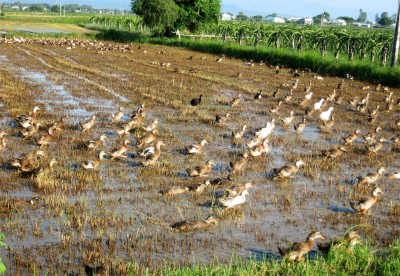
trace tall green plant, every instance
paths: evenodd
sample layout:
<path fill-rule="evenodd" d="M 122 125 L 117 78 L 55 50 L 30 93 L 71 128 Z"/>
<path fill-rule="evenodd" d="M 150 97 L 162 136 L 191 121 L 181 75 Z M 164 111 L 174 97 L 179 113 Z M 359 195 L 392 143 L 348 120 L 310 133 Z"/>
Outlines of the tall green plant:
<path fill-rule="evenodd" d="M 6 267 L 2 260 L 1 255 L 0 258 L 0 274 L 4 274 L 6 271 Z M 4 238 L 5 238 L 3 233 L 0 233 L 0 248 L 1 246 L 7 248 L 7 244 L 3 242 Z"/>

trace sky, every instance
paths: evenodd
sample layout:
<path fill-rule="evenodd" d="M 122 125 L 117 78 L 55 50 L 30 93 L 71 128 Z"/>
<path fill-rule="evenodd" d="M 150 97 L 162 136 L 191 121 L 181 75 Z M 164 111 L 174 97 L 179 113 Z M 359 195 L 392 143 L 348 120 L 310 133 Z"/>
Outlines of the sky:
<path fill-rule="evenodd" d="M 325 11 L 329 13 L 334 19 L 340 16 L 349 16 L 355 18 L 359 17 L 359 10 L 362 9 L 367 12 L 368 20 L 373 21 L 375 20 L 375 14 L 380 14 L 383 12 L 387 12 L 391 15 L 397 12 L 397 0 L 222 0 L 222 11 L 234 10 L 239 11 L 242 9 L 244 13 L 250 15 L 250 11 L 254 11 L 257 14 L 262 13 L 264 16 L 275 12 L 287 16 L 292 16 L 311 17 L 320 14 Z"/>
<path fill-rule="evenodd" d="M 222 12 L 231 12 L 236 15 L 241 10 L 247 15 L 267 15 L 275 12 L 286 17 L 290 16 L 311 17 L 320 14 L 325 11 L 329 13 L 333 19 L 342 16 L 350 16 L 356 18 L 358 17 L 360 8 L 367 12 L 368 20 L 375 21 L 375 14 L 380 14 L 383 12 L 387 12 L 391 15 L 397 12 L 397 0 L 222 0 Z M 72 4 L 87 4 L 97 8 L 113 8 L 129 10 L 131 1 L 127 0 L 39 0 L 20 0 L 20 2 L 27 3 L 38 3 L 43 2 L 51 4 L 61 3 Z M 7 0 L 3 1 L 0 2 L 16 2 Z"/>

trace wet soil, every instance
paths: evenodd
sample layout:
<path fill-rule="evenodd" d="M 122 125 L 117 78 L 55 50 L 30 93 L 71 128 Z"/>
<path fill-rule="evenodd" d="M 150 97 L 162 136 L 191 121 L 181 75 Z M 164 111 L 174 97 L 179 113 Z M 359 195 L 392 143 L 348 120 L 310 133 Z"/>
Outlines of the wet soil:
<path fill-rule="evenodd" d="M 374 185 L 355 186 L 356 178 L 384 166 L 388 174 L 399 170 L 399 147 L 390 140 L 399 134 L 399 108 L 400 88 L 376 89 L 376 84 L 345 79 L 343 88 L 338 89 L 341 78 L 324 76 L 322 81 L 312 77 L 317 73 L 299 70 L 300 75 L 295 77 L 291 68 L 281 68 L 279 74 L 269 62 L 256 63 L 223 57 L 221 62 L 216 62 L 216 56 L 174 48 L 134 44 L 125 45 L 103 42 L 84 42 L 64 40 L 31 40 L 23 42 L 1 40 L 0 45 L 0 130 L 9 133 L 6 148 L 0 152 L 0 215 L 2 222 L 0 227 L 11 250 L 1 253 L 11 274 L 24 274 L 35 271 L 39 274 L 84 273 L 84 266 L 102 266 L 116 274 L 123 274 L 129 261 L 143 268 L 156 268 L 166 263 L 190 265 L 200 263 L 229 262 L 233 254 L 244 260 L 251 258 L 278 258 L 277 244 L 284 245 L 303 240 L 314 229 L 328 237 L 341 236 L 352 226 L 374 245 L 383 247 L 399 237 L 400 181 L 383 177 L 375 183 L 385 192 L 367 215 L 355 215 L 348 202 L 370 195 Z M 223 209 L 215 205 L 215 192 L 226 187 L 211 187 L 201 194 L 191 192 L 163 197 L 158 191 L 174 186 L 184 186 L 219 177 L 226 177 L 231 171 L 229 164 L 248 150 L 246 145 L 254 136 L 256 130 L 264 126 L 274 118 L 277 126 L 269 138 L 271 152 L 251 159 L 242 171 L 234 175 L 236 183 L 253 183 L 245 203 L 232 209 Z M 23 139 L 15 119 L 20 115 L 29 113 L 35 105 L 41 107 L 36 120 L 42 124 L 39 136 L 45 133 L 47 126 L 67 114 L 66 125 L 53 143 L 43 148 L 47 156 L 39 160 L 44 167 L 52 157 L 59 161 L 39 187 L 36 179 L 11 168 L 8 161 L 39 148 L 34 139 Z M 158 138 L 166 144 L 157 163 L 148 167 L 141 166 L 137 138 L 145 133 L 140 129 L 132 130 L 129 137 L 120 137 L 116 132 L 143 103 L 146 107 L 144 125 L 148 125 L 155 119 L 159 119 Z M 335 123 L 330 133 L 322 131 L 317 112 L 308 117 L 304 131 L 297 135 L 292 126 L 301 121 L 305 108 L 299 105 L 311 80 L 313 95 L 308 107 L 334 91 L 343 95 L 341 103 L 329 102 L 323 109 L 333 106 Z M 334 159 L 323 159 L 321 151 L 344 144 L 342 138 L 358 129 L 365 135 L 379 126 L 383 129 L 376 135 L 387 139 L 379 153 L 370 155 L 361 136 L 347 148 L 348 152 Z M 169 225 L 182 219 L 203 220 L 210 215 L 216 216 L 220 224 L 213 229 L 185 234 L 174 232 Z M 80 164 L 85 160 L 95 160 L 100 150 L 109 152 L 122 145 L 124 138 L 131 141 L 126 158 L 110 160 L 110 154 L 95 171 L 85 171 Z M 271 179 L 273 169 L 300 159 L 306 164 L 292 179 L 276 181 Z M 348 103 L 355 97 L 362 98 L 369 95 L 368 109 L 380 108 L 376 122 L 368 123 L 367 116 Z M 185 170 L 205 163 L 208 159 L 216 162 L 209 177 L 190 179 Z M 94 151 L 87 151 L 83 145 L 85 141 L 96 139 L 104 132 L 108 137 L 105 145 Z M 186 155 L 183 147 L 204 140 L 209 142 L 199 155 Z M 269 113 L 290 91 L 290 87 L 297 77 L 300 81 L 290 101 L 282 104 L 278 113 Z M 86 121 L 96 114 L 96 123 L 90 131 L 82 132 L 78 122 Z M 241 129 L 244 124 L 247 128 L 242 140 L 232 142 L 231 131 Z M 121 105 L 125 114 L 120 123 L 111 123 L 112 116 Z M 384 98 L 393 92 L 393 109 L 387 111 Z M 215 115 L 232 114 L 225 123 L 215 124 Z M 294 122 L 285 127 L 281 119 L 289 115 L 294 110 Z M 190 107 L 190 100 L 201 94 L 203 98 L 201 105 Z M 240 94 L 242 99 L 237 106 L 230 107 L 229 103 Z M 262 88 L 265 97 L 254 101 L 254 96 Z M 276 97 L 271 96 L 277 89 L 281 89 Z"/>

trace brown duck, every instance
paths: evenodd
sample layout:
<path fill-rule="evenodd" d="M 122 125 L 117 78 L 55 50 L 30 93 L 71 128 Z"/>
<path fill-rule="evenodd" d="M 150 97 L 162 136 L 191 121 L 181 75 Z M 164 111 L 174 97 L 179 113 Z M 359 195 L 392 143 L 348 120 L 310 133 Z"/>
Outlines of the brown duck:
<path fill-rule="evenodd" d="M 294 261 L 298 262 L 304 260 L 303 256 L 309 253 L 312 249 L 314 245 L 314 240 L 318 238 L 323 239 L 325 239 L 324 238 L 320 232 L 313 232 L 308 235 L 306 241 L 302 242 L 297 242 L 295 243 L 287 249 L 278 246 L 278 249 L 282 257 L 289 260 L 290 261 Z"/>
<path fill-rule="evenodd" d="M 216 164 L 211 160 L 208 160 L 206 164 L 201 166 L 197 166 L 194 168 L 190 169 L 190 168 L 185 171 L 192 177 L 206 177 L 212 170 L 212 166 Z"/>
<path fill-rule="evenodd" d="M 317 245 L 320 251 L 325 254 L 325 255 L 329 253 L 329 252 L 335 245 L 344 244 L 351 246 L 352 242 L 356 239 L 360 240 L 361 239 L 361 238 L 357 232 L 355 231 L 348 231 L 350 232 L 346 233 L 344 237 L 340 238 L 332 239 L 328 242 L 317 242 Z M 358 242 L 361 243 L 360 241 Z"/>
<path fill-rule="evenodd" d="M 381 194 L 383 195 L 383 191 L 379 188 L 381 187 L 376 187 L 372 192 L 371 196 L 369 197 L 364 198 L 357 202 L 351 201 L 350 204 L 353 210 L 357 213 L 367 214 L 369 210 L 376 202 L 378 198 L 378 195 Z"/>
<path fill-rule="evenodd" d="M 215 217 L 211 216 L 209 216 L 203 221 L 194 221 L 186 220 L 175 223 L 171 225 L 172 228 L 180 232 L 188 232 L 198 230 L 203 230 L 214 227 L 218 225 L 218 222 Z"/>

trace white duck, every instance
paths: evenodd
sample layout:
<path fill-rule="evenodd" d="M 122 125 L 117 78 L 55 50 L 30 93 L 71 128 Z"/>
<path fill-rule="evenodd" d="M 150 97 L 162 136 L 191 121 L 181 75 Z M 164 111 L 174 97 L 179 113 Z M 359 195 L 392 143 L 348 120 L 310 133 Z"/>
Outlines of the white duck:
<path fill-rule="evenodd" d="M 325 101 L 325 99 L 321 99 L 320 101 L 315 103 L 314 106 L 314 110 L 319 110 L 322 106 Z"/>
<path fill-rule="evenodd" d="M 185 146 L 185 149 L 188 154 L 197 154 L 201 152 L 202 152 L 203 149 L 206 143 L 207 144 L 209 143 L 205 140 L 203 140 L 199 143 L 201 144 L 193 144 L 189 146 Z"/>
<path fill-rule="evenodd" d="M 269 140 L 267 139 L 265 139 L 262 145 L 258 145 L 253 148 L 249 148 L 249 152 L 252 157 L 257 157 L 261 155 L 261 154 L 265 152 L 265 153 L 269 153 L 271 149 L 268 145 Z"/>
<path fill-rule="evenodd" d="M 222 198 L 218 199 L 221 204 L 222 205 L 228 209 L 241 204 L 245 202 L 246 200 L 245 196 L 248 195 L 248 189 L 247 191 L 246 189 L 242 191 L 241 194 L 234 197 Z"/>
<path fill-rule="evenodd" d="M 325 122 L 330 120 L 331 114 L 334 108 L 333 107 L 329 107 L 329 109 L 323 112 L 321 112 L 321 114 L 319 116 L 322 121 L 326 121 Z"/>
<path fill-rule="evenodd" d="M 272 132 L 275 127 L 275 121 L 273 118 L 271 121 L 266 124 L 266 126 L 255 133 L 258 138 L 260 139 L 264 139 L 268 137 Z"/>

